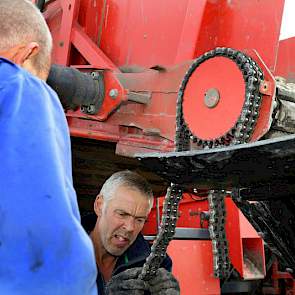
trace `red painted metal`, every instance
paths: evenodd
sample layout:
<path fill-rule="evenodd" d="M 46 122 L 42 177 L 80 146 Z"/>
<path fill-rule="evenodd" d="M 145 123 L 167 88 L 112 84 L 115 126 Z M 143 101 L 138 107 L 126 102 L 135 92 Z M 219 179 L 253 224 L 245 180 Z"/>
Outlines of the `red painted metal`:
<path fill-rule="evenodd" d="M 186 10 L 186 15 L 185 15 L 178 45 L 177 52 L 174 62 L 175 64 L 184 62 L 182 61 L 193 59 L 196 48 L 196 41 L 201 32 L 201 25 L 204 12 L 206 5 L 207 0 L 201 0 L 197 1 L 193 0 L 188 0 Z"/>
<path fill-rule="evenodd" d="M 61 2 L 62 16 L 60 28 L 59 32 L 58 43 L 57 53 L 55 63 L 63 65 L 68 65 L 70 60 L 71 40 L 72 27 L 73 27 L 78 18 L 80 1 L 78 0 L 66 0 Z"/>
<path fill-rule="evenodd" d="M 173 273 L 179 281 L 181 292 L 181 294 L 186 295 L 198 294 L 199 295 L 216 295 L 220 294 L 220 286 L 219 279 L 214 278 L 212 264 L 213 266 L 213 259 L 211 241 L 189 241 L 173 240 L 169 245 L 167 253 L 171 256 L 173 261 L 177 261 L 177 264 L 173 264 Z"/>
<path fill-rule="evenodd" d="M 82 135 L 85 137 L 98 139 L 101 134 L 103 140 L 110 135 L 111 128 L 114 140 L 118 142 L 117 152 L 124 155 L 131 155 L 135 153 L 134 146 L 139 152 L 142 148 L 146 153 L 153 150 L 164 151 L 172 151 L 174 147 L 175 125 L 175 107 L 178 89 L 180 83 L 191 61 L 175 67 L 165 69 L 165 71 L 147 70 L 140 73 L 114 73 L 110 71 L 105 71 L 105 75 L 113 75 L 117 78 L 113 81 L 119 81 L 120 85 L 124 88 L 126 92 L 124 92 L 125 100 L 116 111 L 110 114 L 106 109 L 110 110 L 116 107 L 114 103 L 120 104 L 122 95 L 115 100 L 106 95 L 104 105 L 97 115 L 88 115 L 84 114 L 79 111 L 68 111 L 67 115 L 72 136 Z M 128 100 L 128 93 L 144 93 L 149 93 L 151 97 L 150 101 L 147 105 L 135 103 Z M 117 89 L 121 86 L 111 85 L 107 80 L 106 87 L 106 94 L 112 89 Z M 99 122 L 105 120 L 104 113 L 108 116 L 106 123 Z M 83 68 L 88 71 L 92 69 L 81 66 L 77 68 Z M 142 145 L 137 145 L 140 137 L 142 140 Z M 137 142 L 136 146 L 132 143 Z M 130 147 L 128 154 L 128 146 Z M 80 129 L 79 133 L 76 132 Z M 82 118 L 87 120 L 81 120 Z"/>
<path fill-rule="evenodd" d="M 204 62 L 194 71 L 187 84 L 183 98 L 183 111 L 185 120 L 193 134 L 199 138 L 205 140 L 211 140 L 225 135 L 230 129 L 234 127 L 241 113 L 245 98 L 245 84 L 242 73 L 233 61 L 224 57 L 215 57 Z M 216 106 L 211 108 L 207 106 L 204 101 L 205 94 L 210 89 L 215 89 L 219 91 L 220 99 Z M 225 81 L 232 81 L 226 84 Z"/>
<path fill-rule="evenodd" d="M 159 64 L 172 65 L 196 57 L 208 50 L 218 46 L 228 46 L 239 49 L 256 49 L 262 56 L 268 66 L 272 69 L 276 60 L 278 37 L 284 0 L 225 1 L 210 1 L 202 0 L 198 1 L 186 0 L 180 2 L 176 0 L 170 1 L 169 6 L 174 8 L 166 10 L 166 0 L 154 1 L 142 0 L 140 5 L 136 2 L 125 3 L 119 0 L 92 1 L 80 0 L 81 7 L 78 20 L 84 31 L 112 62 L 118 66 L 124 66 L 135 65 L 147 68 Z M 71 28 L 69 22 L 62 30 L 68 35 Z M 48 12 L 58 1 L 52 1 L 45 12 L 45 17 Z M 61 2 L 68 4 L 69 0 Z M 71 0 L 72 5 L 77 2 Z M 134 26 L 138 30 L 133 30 Z M 125 42 L 127 37 L 129 42 Z"/>
<path fill-rule="evenodd" d="M 109 115 L 120 106 L 122 102 L 127 100 L 127 92 L 123 87 L 116 77 L 114 76 L 113 72 L 108 71 L 104 71 L 105 94 L 104 101 L 102 106 L 99 111 L 94 117 L 100 121 L 106 120 Z M 113 98 L 112 96 L 111 98 L 111 91 L 115 91 L 116 93 Z M 90 117 L 91 120 L 91 116 L 87 116 Z"/>
<path fill-rule="evenodd" d="M 274 66 L 277 52 L 280 26 L 284 0 L 275 0 L 227 1 L 185 0 L 181 1 L 173 0 L 169 1 L 169 10 L 165 0 L 144 0 L 139 3 L 131 1 L 127 2 L 116 0 L 106 0 L 101 2 L 97 9 L 105 13 L 98 16 L 98 23 L 101 28 L 101 32 L 99 45 L 108 57 L 118 66 L 135 65 L 148 68 L 157 64 L 170 65 L 192 59 L 209 50 L 218 46 L 227 46 L 239 49 L 254 49 L 263 53 L 262 57 L 270 68 Z M 194 47 L 195 52 L 191 51 Z"/>
<path fill-rule="evenodd" d="M 202 295 L 209 294 L 220 294 L 220 284 L 219 279 L 214 278 L 213 271 L 213 263 L 212 246 L 211 241 L 193 240 L 173 240 L 169 245 L 167 253 L 168 252 L 173 261 L 173 273 L 179 281 L 181 290 L 181 294 L 187 295 L 192 294 L 198 294 Z M 203 228 L 201 227 L 208 228 L 208 222 L 201 222 L 201 212 L 208 212 L 208 204 L 206 196 L 198 196 L 194 194 L 184 194 L 179 207 L 179 218 L 177 222 L 177 228 Z M 164 196 L 158 199 L 159 206 L 157 211 L 156 201 L 154 202 L 154 206 L 145 225 L 143 232 L 147 236 L 156 234 L 158 226 L 157 221 L 161 218 Z M 160 214 L 157 218 L 157 212 Z"/>
<path fill-rule="evenodd" d="M 272 285 L 271 287 L 263 287 L 262 292 L 264 294 L 283 294 L 283 292 L 287 295 L 294 295 L 295 293 L 295 277 L 288 272 L 285 272 L 279 271 L 279 265 L 277 259 L 275 259 L 272 265 L 271 271 Z M 284 281 L 284 289 L 282 288 L 282 284 L 279 283 L 283 281 Z"/>
<path fill-rule="evenodd" d="M 170 144 L 174 141 L 175 133 L 175 104 L 178 88 L 182 80 L 189 61 L 214 46 L 231 46 L 238 49 L 255 48 L 262 56 L 268 67 L 272 67 L 275 62 L 275 56 L 277 45 L 280 20 L 284 0 L 270 0 L 267 5 L 266 0 L 236 1 L 210 1 L 202 0 L 198 1 L 188 0 L 181 1 L 173 0 L 169 2 L 169 6 L 174 8 L 166 10 L 166 0 L 154 1 L 146 0 L 139 2 L 127 2 L 116 0 L 93 1 L 83 0 L 73 0 L 61 1 L 55 0 L 48 3 L 44 13 L 53 35 L 54 43 L 53 61 L 58 63 L 79 66 L 81 70 L 98 69 L 113 69 L 107 74 L 106 85 L 107 90 L 112 89 L 112 85 L 107 84 L 116 82 L 124 87 L 126 91 L 121 90 L 116 102 L 110 101 L 107 92 L 103 106 L 98 115 L 89 116 L 79 112 L 68 112 L 68 116 L 82 119 L 92 120 L 94 126 L 99 121 L 106 120 L 105 124 L 138 128 L 145 138 L 150 139 L 146 134 L 158 134 L 159 140 L 155 141 L 151 136 L 151 144 L 137 148 L 147 148 L 152 151 L 152 142 L 156 142 L 155 151 L 160 149 L 167 150 L 166 145 L 162 146 L 162 141 L 169 140 Z M 151 92 L 151 99 L 149 104 L 145 106 L 127 102 L 122 104 L 128 94 L 133 91 L 140 93 L 147 91 Z M 148 71 L 147 68 L 157 65 L 172 65 L 160 71 Z M 77 134 L 77 119 L 69 125 L 73 135 Z M 126 69 L 133 73 L 119 73 L 118 66 Z M 251 24 L 246 16 L 247 14 L 251 14 Z M 87 134 L 87 130 L 81 130 L 80 133 Z M 278 20 L 277 24 L 267 20 Z M 99 140 L 99 134 L 95 133 L 95 138 Z M 101 133 L 103 139 L 109 135 Z M 127 148 L 123 151 L 128 154 Z M 182 68 L 181 62 L 185 62 Z M 130 155 L 134 153 L 130 150 Z M 91 137 L 90 133 L 86 136 Z"/>
<path fill-rule="evenodd" d="M 280 41 L 279 45 L 279 49 L 276 67 L 275 71 L 275 75 L 278 76 L 284 77 L 290 82 L 295 82 L 295 49 L 294 51 L 295 45 L 295 37 L 294 37 Z"/>
<path fill-rule="evenodd" d="M 268 89 L 261 89 L 263 100 L 260 117 L 253 138 L 258 139 L 269 127 L 275 83 L 271 74 L 275 69 L 282 12 L 284 0 L 215 1 L 203 0 L 170 0 L 168 8 L 166 0 L 123 1 L 119 0 L 52 0 L 47 3 L 44 14 L 50 28 L 54 41 L 53 62 L 61 64 L 74 66 L 83 71 L 103 70 L 105 81 L 105 99 L 102 107 L 97 115 L 87 115 L 78 111 L 67 111 L 67 118 L 72 135 L 117 143 L 116 153 L 129 156 L 140 151 L 150 152 L 155 150 L 170 151 L 174 148 L 176 100 L 179 86 L 192 60 L 212 48 L 224 46 L 248 52 L 263 68 Z M 185 93 L 189 98 L 185 103 L 185 114 L 195 130 L 203 136 L 215 137 L 221 134 L 239 114 L 244 97 L 244 87 L 241 83 L 241 75 L 226 61 L 219 57 L 212 60 L 202 75 L 194 77 Z M 213 278 L 212 246 L 210 241 L 176 241 L 169 246 L 169 253 L 174 261 L 174 271 L 180 282 L 183 294 L 220 294 L 219 280 Z M 258 276 L 245 261 L 248 255 L 255 262 L 260 274 L 265 274 L 263 244 L 260 238 L 231 200 L 227 200 L 227 231 L 231 261 L 242 277 L 250 279 Z M 208 211 L 208 201 L 201 196 L 185 194 L 180 206 L 180 216 L 177 227 L 199 228 L 208 226 L 206 221 L 202 222 L 200 217 L 202 212 Z M 204 92 L 211 87 L 218 88 L 221 93 L 221 100 L 212 112 L 204 108 L 202 101 Z M 288 74 L 288 64 L 284 64 L 283 57 L 287 52 L 293 58 L 292 52 L 281 42 L 276 73 Z M 157 211 L 155 206 L 144 229 L 144 234 L 155 234 L 157 230 Z M 150 95 L 150 101 L 145 104 L 139 104 L 128 100 L 131 96 L 144 94 Z M 118 95 L 114 98 L 109 96 L 111 89 L 117 89 Z M 211 115 L 216 110 L 216 114 L 206 121 L 204 115 Z M 163 198 L 160 198 L 160 212 L 163 205 Z M 202 114 L 197 111 L 199 107 L 203 108 Z"/>
<path fill-rule="evenodd" d="M 84 29 L 78 22 L 80 7 L 80 0 L 67 0 L 62 2 L 61 0 L 59 10 L 60 8 L 63 14 L 56 16 L 59 19 L 60 25 L 58 29 L 58 35 L 53 35 L 54 39 L 58 39 L 57 44 L 55 47 L 54 61 L 59 64 L 64 65 L 72 64 L 71 57 L 73 60 L 73 53 L 71 51 L 73 45 L 79 52 L 85 60 L 86 63 L 90 64 L 92 68 L 101 69 L 109 69 L 114 71 L 118 71 L 117 67 L 113 63 L 103 52 L 97 45 L 89 35 L 84 32 Z M 50 28 L 52 26 L 50 15 L 58 10 L 55 6 L 53 10 L 50 5 L 48 9 L 44 14 L 48 21 Z"/>
<path fill-rule="evenodd" d="M 209 209 L 206 195 L 205 196 L 198 196 L 194 194 L 185 193 L 180 203 L 179 210 L 179 218 L 177 222 L 177 227 L 192 228 L 208 228 L 208 223 L 206 222 L 202 223 L 200 217 L 202 212 L 207 212 Z M 146 235 L 155 235 L 157 232 L 157 226 L 158 228 L 157 222 L 158 218 L 157 217 L 157 211 L 156 202 L 155 202 L 148 219 L 142 232 Z M 158 197 L 159 206 L 159 210 L 160 214 L 159 219 L 161 219 L 162 209 L 163 207 L 164 197 Z"/>
<path fill-rule="evenodd" d="M 284 4 L 284 0 L 259 0 L 241 1 L 234 0 L 230 1 L 207 1 L 206 6 L 202 20 L 201 29 L 197 43 L 195 56 L 199 56 L 205 52 L 216 47 L 230 47 L 241 50 L 248 49 L 255 49 L 261 56 L 268 68 L 273 71 L 275 67 L 278 50 L 280 28 Z"/>
<path fill-rule="evenodd" d="M 175 61 L 180 62 L 193 58 L 193 49 L 195 49 L 199 23 L 202 17 L 205 1 L 180 0 L 170 0 L 169 4 L 164 0 L 144 0 L 139 2 L 135 1 L 105 0 L 105 10 L 103 26 L 100 39 L 100 46 L 105 53 L 119 66 L 135 65 L 146 68 L 149 68 L 155 65 L 174 65 Z"/>
<path fill-rule="evenodd" d="M 71 41 L 72 43 L 75 47 L 82 55 L 86 60 L 93 68 L 102 69 L 106 69 L 116 71 L 118 71 L 117 67 L 113 64 L 113 63 L 103 52 L 91 39 L 83 30 L 83 28 L 77 23 L 76 23 L 73 28 L 71 34 Z"/>
<path fill-rule="evenodd" d="M 227 214 L 226 219 L 226 232 L 229 245 L 229 253 L 231 262 L 242 278 L 247 280 L 254 279 L 264 279 L 266 272 L 265 266 L 264 249 L 263 241 L 262 239 L 234 203 L 231 198 L 226 198 L 226 210 Z"/>
<path fill-rule="evenodd" d="M 262 100 L 259 112 L 259 116 L 253 133 L 250 141 L 255 141 L 259 139 L 267 133 L 271 126 L 272 120 L 272 116 L 274 105 L 275 100 L 276 88 L 275 80 L 271 72 L 266 65 L 256 50 L 246 50 L 246 53 L 250 56 L 255 60 L 262 70 L 264 75 L 264 80 L 261 84 L 260 91 L 262 95 Z"/>
<path fill-rule="evenodd" d="M 266 273 L 263 241 L 252 226 L 242 214 L 230 197 L 226 198 L 226 209 L 227 213 L 226 220 L 226 232 L 229 245 L 229 253 L 231 262 L 242 278 L 247 280 L 254 279 L 263 279 Z M 199 196 L 192 194 L 185 193 L 179 207 L 179 218 L 177 222 L 177 228 L 208 228 L 208 222 L 201 220 L 202 212 L 208 212 L 209 207 L 206 195 Z M 157 209 L 156 201 L 143 231 L 144 235 L 156 235 L 158 226 L 157 221 L 161 219 L 161 215 L 164 197 L 159 199 L 158 211 Z M 210 264 L 211 272 L 213 269 L 213 264 Z M 212 254 L 212 244 L 209 250 Z M 160 216 L 157 216 L 157 212 L 160 212 Z M 201 259 L 198 255 L 198 259 Z"/>

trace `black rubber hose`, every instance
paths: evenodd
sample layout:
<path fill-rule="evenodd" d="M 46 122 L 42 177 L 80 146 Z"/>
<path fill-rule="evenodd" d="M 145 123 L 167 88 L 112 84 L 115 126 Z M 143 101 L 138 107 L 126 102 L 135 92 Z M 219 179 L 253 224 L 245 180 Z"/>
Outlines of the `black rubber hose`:
<path fill-rule="evenodd" d="M 36 4 L 36 5 L 42 13 L 45 4 L 45 0 L 37 0 L 35 4 Z"/>
<path fill-rule="evenodd" d="M 84 109 L 88 109 L 87 113 L 91 114 L 95 114 L 99 109 L 103 101 L 104 96 L 104 92 L 103 75 L 97 72 L 95 76 L 81 72 L 76 69 L 70 67 L 66 67 L 58 65 L 52 65 L 50 71 L 47 81 L 47 84 L 53 88 L 57 93 L 62 104 L 65 109 L 71 109 L 75 110 L 79 107 L 84 106 Z"/>

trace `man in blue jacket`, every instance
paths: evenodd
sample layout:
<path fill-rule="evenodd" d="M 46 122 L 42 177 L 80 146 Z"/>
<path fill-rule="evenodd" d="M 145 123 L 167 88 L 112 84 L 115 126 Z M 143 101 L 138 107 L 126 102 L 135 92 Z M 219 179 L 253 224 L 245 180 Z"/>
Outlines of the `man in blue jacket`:
<path fill-rule="evenodd" d="M 76 197 L 72 182 L 70 138 L 65 116 L 57 95 L 45 82 L 49 71 L 52 42 L 49 30 L 40 12 L 27 0 L 0 0 L 0 7 L 0 204 L 0 294 L 7 295 L 27 294 L 32 295 L 92 295 L 97 294 L 96 281 L 97 274 L 93 247 L 90 239 L 81 226 Z"/>
<path fill-rule="evenodd" d="M 82 218 L 82 223 L 92 239 L 94 245 L 96 256 L 96 261 L 98 268 L 97 285 L 101 294 L 116 295 L 136 295 L 144 294 L 161 295 L 175 295 L 179 294 L 179 286 L 176 280 L 170 272 L 172 267 L 172 263 L 170 258 L 166 256 L 154 279 L 147 282 L 141 281 L 138 277 L 141 272 L 143 264 L 150 253 L 150 248 L 149 244 L 140 233 L 147 219 L 153 204 L 153 194 L 150 186 L 145 179 L 136 173 L 127 170 L 115 173 L 104 183 L 99 194 L 96 199 L 94 205 L 95 214 L 86 216 Z"/>

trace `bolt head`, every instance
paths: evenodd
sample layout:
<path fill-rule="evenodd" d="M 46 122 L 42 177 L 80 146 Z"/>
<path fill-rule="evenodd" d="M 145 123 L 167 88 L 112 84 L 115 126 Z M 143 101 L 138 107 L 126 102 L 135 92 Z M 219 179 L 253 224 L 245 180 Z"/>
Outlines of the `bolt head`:
<path fill-rule="evenodd" d="M 218 90 L 215 88 L 211 88 L 207 90 L 204 97 L 204 101 L 205 105 L 209 108 L 215 108 L 218 103 L 220 99 L 220 95 Z"/>
<path fill-rule="evenodd" d="M 109 92 L 109 96 L 114 99 L 118 97 L 119 91 L 116 89 L 111 89 Z"/>

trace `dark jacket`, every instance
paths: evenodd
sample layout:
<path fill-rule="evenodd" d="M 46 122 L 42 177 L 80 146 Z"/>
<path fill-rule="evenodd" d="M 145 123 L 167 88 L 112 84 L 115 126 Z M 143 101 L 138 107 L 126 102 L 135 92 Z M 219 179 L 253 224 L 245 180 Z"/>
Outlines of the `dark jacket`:
<path fill-rule="evenodd" d="M 145 240 L 142 234 L 139 234 L 137 238 L 133 244 L 118 258 L 116 265 L 113 272 L 113 276 L 127 269 L 138 267 L 142 267 L 144 264 L 146 259 L 151 252 L 150 248 L 150 244 Z M 89 214 L 82 217 L 82 225 L 89 234 L 93 229 L 97 218 L 95 214 Z M 100 294 L 104 294 L 105 282 L 102 275 L 98 268 L 97 285 Z M 170 257 L 166 256 L 161 266 L 171 272 L 172 266 L 172 261 Z"/>

